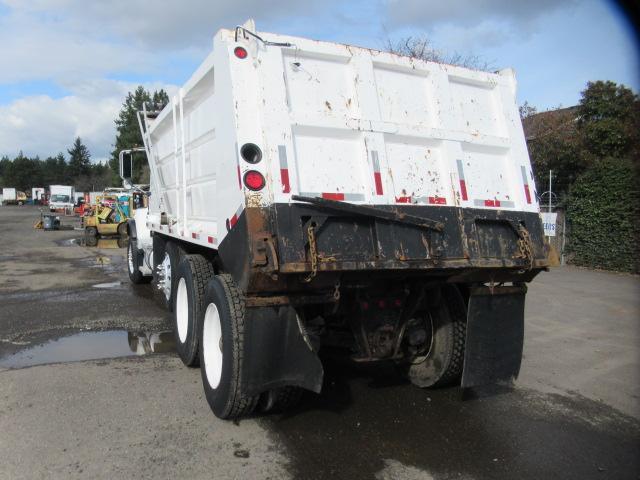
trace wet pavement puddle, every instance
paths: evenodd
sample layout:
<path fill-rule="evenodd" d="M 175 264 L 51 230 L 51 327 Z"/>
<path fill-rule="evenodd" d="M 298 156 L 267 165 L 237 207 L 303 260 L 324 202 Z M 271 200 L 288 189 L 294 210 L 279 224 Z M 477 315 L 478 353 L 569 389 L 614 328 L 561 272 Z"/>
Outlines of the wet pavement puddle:
<path fill-rule="evenodd" d="M 102 283 L 93 285 L 93 288 L 105 289 L 109 289 L 118 288 L 122 286 L 122 282 L 118 281 L 113 281 L 115 282 Z"/>
<path fill-rule="evenodd" d="M 175 352 L 175 345 L 173 333 L 169 331 L 155 333 L 131 332 L 124 330 L 109 330 L 111 331 L 87 332 L 82 332 L 70 336 L 53 339 L 45 343 L 21 350 L 13 354 L 0 358 L 0 368 L 16 369 L 45 364 L 105 359 L 162 353 Z"/>
<path fill-rule="evenodd" d="M 57 240 L 53 243 L 61 247 L 72 247 L 76 246 L 103 249 L 119 249 L 126 248 L 128 242 L 128 238 L 118 237 L 109 237 L 85 236 L 83 237 Z"/>

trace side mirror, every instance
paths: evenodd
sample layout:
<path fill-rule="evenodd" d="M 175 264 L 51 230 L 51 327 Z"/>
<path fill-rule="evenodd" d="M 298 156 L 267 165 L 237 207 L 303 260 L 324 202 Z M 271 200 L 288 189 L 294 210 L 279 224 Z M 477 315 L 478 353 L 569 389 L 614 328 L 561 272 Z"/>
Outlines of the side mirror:
<path fill-rule="evenodd" d="M 131 150 L 124 150 L 119 153 L 119 161 L 120 177 L 124 180 L 131 180 L 132 176 L 132 172 L 133 168 L 132 169 L 133 156 Z M 125 155 L 128 157 L 125 160 Z"/>

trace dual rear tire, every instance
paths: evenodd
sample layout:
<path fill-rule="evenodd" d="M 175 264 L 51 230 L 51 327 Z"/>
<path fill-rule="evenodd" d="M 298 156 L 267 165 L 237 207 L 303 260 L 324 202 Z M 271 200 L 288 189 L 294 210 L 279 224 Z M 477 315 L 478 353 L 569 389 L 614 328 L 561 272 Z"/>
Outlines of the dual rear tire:
<path fill-rule="evenodd" d="M 199 363 L 205 396 L 210 407 L 216 416 L 222 419 L 231 419 L 250 415 L 259 404 L 261 411 L 283 411 L 297 404 L 302 394 L 302 389 L 295 387 L 283 387 L 266 392 L 261 395 L 246 395 L 241 384 L 244 366 L 245 312 L 244 297 L 228 274 L 215 275 L 212 265 L 201 255 L 185 255 L 178 268 L 174 315 L 176 348 L 181 359 L 186 366 L 194 366 Z"/>
<path fill-rule="evenodd" d="M 202 256 L 197 255 L 184 255 L 178 266 L 176 275 L 171 279 L 175 279 L 174 312 L 174 333 L 177 352 L 185 365 L 195 367 L 198 363 L 198 347 L 199 343 L 198 334 L 205 287 L 215 273 L 212 264 Z"/>
<path fill-rule="evenodd" d="M 236 418 L 248 415 L 254 410 L 259 400 L 259 396 L 246 395 L 243 391 L 241 383 L 243 369 L 245 308 L 243 296 L 228 273 L 214 276 L 207 284 L 204 295 L 202 322 L 199 329 L 200 349 L 200 364 L 203 387 L 207 401 L 215 415 L 223 419 Z"/>
<path fill-rule="evenodd" d="M 186 254 L 182 257 L 175 276 L 174 313 L 174 336 L 178 355 L 186 366 L 200 365 L 201 375 L 206 399 L 215 415 L 222 419 L 238 418 L 252 413 L 261 399 L 261 395 L 245 395 L 241 383 L 243 369 L 245 308 L 244 297 L 228 274 L 215 275 L 212 264 L 202 256 Z M 285 409 L 296 403 L 300 396 L 294 387 L 285 387 L 262 394 L 264 411 Z"/>

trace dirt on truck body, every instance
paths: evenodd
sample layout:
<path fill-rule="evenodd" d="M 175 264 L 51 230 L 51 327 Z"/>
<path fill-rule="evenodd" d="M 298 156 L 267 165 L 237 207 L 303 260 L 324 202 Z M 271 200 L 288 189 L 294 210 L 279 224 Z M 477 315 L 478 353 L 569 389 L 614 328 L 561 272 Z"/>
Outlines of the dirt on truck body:
<path fill-rule="evenodd" d="M 547 255 L 531 169 L 515 99 L 515 79 L 511 69 L 492 74 L 343 45 L 258 33 L 251 24 L 217 33 L 212 51 L 180 92 L 160 111 L 138 113 L 151 175 L 149 208 L 138 209 L 129 223 L 128 269 L 133 283 L 155 281 L 174 317 L 177 350 L 186 365 L 199 365 L 207 399 L 214 413 L 224 419 L 293 405 L 303 389 L 320 392 L 324 373 L 318 354 L 323 347 L 341 347 L 357 362 L 395 361 L 399 372 L 421 388 L 455 383 L 470 386 L 510 381 L 518 376 L 523 345 L 525 285 L 547 266 Z M 120 160 L 123 179 L 132 186 L 130 151 L 124 151 Z"/>

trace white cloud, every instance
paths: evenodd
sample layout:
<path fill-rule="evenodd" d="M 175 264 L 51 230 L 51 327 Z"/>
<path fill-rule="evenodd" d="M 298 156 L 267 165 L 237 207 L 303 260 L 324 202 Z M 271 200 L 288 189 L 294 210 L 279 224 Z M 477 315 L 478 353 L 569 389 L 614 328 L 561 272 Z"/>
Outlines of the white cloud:
<path fill-rule="evenodd" d="M 465 0 L 387 0 L 388 15 L 392 24 L 402 26 L 407 25 L 424 27 L 432 27 L 444 24 L 454 24 L 460 26 L 476 26 L 488 20 L 505 20 L 517 27 L 526 29 L 541 17 L 559 9 L 568 7 L 577 4 L 580 0 Z"/>
<path fill-rule="evenodd" d="M 15 155 L 21 148 L 25 154 L 45 156 L 66 150 L 76 135 L 80 136 L 92 152 L 94 160 L 107 158 L 115 138 L 114 120 L 128 91 L 137 85 L 116 81 L 109 78 L 178 78 L 189 73 L 180 71 L 172 77 L 177 65 L 197 64 L 211 47 L 211 38 L 220 27 L 230 28 L 252 16 L 259 22 L 272 18 L 293 18 L 297 11 L 310 15 L 318 0 L 305 3 L 297 0 L 273 0 L 267 3 L 260 0 L 170 0 L 159 2 L 147 0 L 111 0 L 107 2 L 79 0 L 0 0 L 0 89 L 7 84 L 14 91 L 20 91 L 21 82 L 38 82 L 62 87 L 63 98 L 53 98 L 46 89 L 40 94 L 5 100 L 6 104 L 0 106 L 0 154 Z"/>
<path fill-rule="evenodd" d="M 278 18 L 284 15 L 291 18 L 297 14 L 313 15 L 313 10 L 328 3 L 317 0 L 302 2 L 298 0 L 245 0 L 241 1 L 227 0 L 167 0 L 160 2 L 145 0 L 121 0 L 99 1 L 73 0 L 3 0 L 15 13 L 29 16 L 58 15 L 66 26 L 94 37 L 96 33 L 135 42 L 138 47 L 150 48 L 181 49 L 203 44 L 212 38 L 213 34 L 220 28 L 231 28 L 251 17 L 260 22 Z"/>
<path fill-rule="evenodd" d="M 123 99 L 129 91 L 135 90 L 136 84 L 99 79 L 99 80 L 79 82 L 71 86 L 72 94 L 56 99 L 43 95 L 35 95 L 22 98 L 0 107 L 0 155 L 15 156 L 21 148 L 26 155 L 38 155 L 43 158 L 61 152 L 66 153 L 76 136 L 80 136 L 91 152 L 93 161 L 101 161 L 109 156 L 115 137 L 114 121 L 122 105 Z M 170 85 L 148 84 L 144 87 L 151 90 L 163 88 L 172 94 L 176 88 Z"/>

